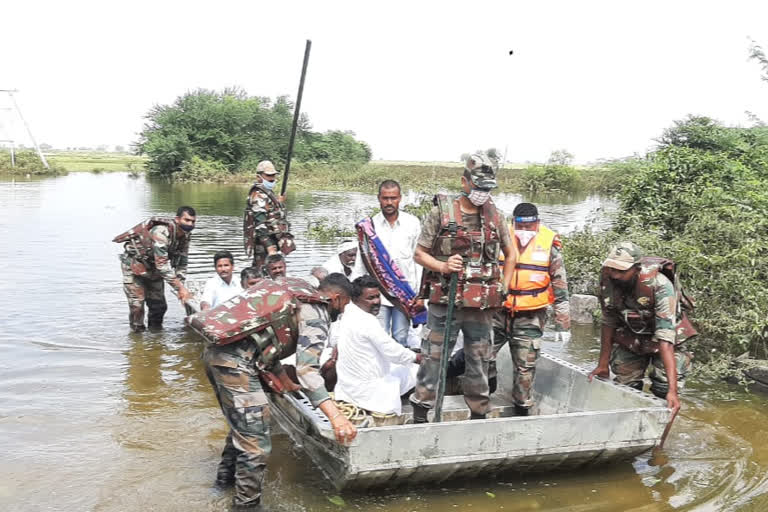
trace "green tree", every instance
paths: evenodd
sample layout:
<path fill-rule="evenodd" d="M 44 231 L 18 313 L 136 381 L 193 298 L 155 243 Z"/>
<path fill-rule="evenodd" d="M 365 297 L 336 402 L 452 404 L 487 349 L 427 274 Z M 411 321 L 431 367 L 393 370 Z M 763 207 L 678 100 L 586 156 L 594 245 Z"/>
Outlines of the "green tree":
<path fill-rule="evenodd" d="M 250 96 L 240 88 L 230 88 L 220 92 L 201 89 L 181 95 L 172 105 L 155 105 L 145 117 L 146 121 L 136 146 L 137 152 L 149 155 L 148 168 L 151 173 L 168 176 L 185 169 L 184 175 L 198 176 L 190 169 L 201 169 L 201 161 L 219 170 L 221 165 L 227 172 L 252 171 L 259 160 L 269 159 L 279 166 L 283 164 L 286 156 L 292 123 L 294 106 L 287 96 L 280 96 L 273 101 L 265 97 Z M 313 133 L 307 116 L 303 113 L 298 120 L 296 158 L 329 162 L 344 161 L 369 161 L 371 153 L 367 144 L 357 141 L 351 132 L 328 132 L 324 134 Z M 191 166 L 187 165 L 194 157 L 198 157 Z"/>

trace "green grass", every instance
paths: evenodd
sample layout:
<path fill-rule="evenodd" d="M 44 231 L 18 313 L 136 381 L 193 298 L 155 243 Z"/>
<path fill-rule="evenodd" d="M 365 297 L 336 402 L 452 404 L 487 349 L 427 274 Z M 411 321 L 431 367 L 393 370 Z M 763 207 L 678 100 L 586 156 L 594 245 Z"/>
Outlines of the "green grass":
<path fill-rule="evenodd" d="M 143 170 L 146 157 L 133 155 L 126 153 L 92 152 L 65 152 L 53 152 L 45 156 L 50 163 L 59 165 L 69 172 L 129 172 L 133 171 L 137 172 Z"/>

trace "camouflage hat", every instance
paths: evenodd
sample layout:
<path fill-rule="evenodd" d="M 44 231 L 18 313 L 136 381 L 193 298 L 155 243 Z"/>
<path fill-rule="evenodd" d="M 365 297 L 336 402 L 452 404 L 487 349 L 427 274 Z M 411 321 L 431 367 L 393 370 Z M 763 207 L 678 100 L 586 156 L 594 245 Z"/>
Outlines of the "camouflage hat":
<path fill-rule="evenodd" d="M 603 263 L 602 266 L 612 268 L 619 270 L 626 270 L 639 263 L 643 255 L 641 249 L 632 242 L 622 242 L 611 248 L 607 258 Z"/>
<path fill-rule="evenodd" d="M 256 172 L 260 174 L 274 175 L 279 174 L 272 162 L 268 160 L 263 161 L 259 162 L 256 168 Z"/>
<path fill-rule="evenodd" d="M 496 163 L 484 153 L 474 153 L 466 160 L 465 169 L 470 172 L 472 182 L 477 188 L 489 190 L 497 187 L 496 176 Z"/>

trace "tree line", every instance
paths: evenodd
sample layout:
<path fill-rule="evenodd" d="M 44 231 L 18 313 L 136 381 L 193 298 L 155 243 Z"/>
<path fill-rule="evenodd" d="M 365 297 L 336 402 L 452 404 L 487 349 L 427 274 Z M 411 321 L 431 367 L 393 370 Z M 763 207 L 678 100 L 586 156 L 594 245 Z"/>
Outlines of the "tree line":
<path fill-rule="evenodd" d="M 145 123 L 136 146 L 137 152 L 148 156 L 148 173 L 168 177 L 179 177 L 187 173 L 187 178 L 201 177 L 194 174 L 219 173 L 252 173 L 260 160 L 272 160 L 279 168 L 286 162 L 294 105 L 287 96 L 280 96 L 273 100 L 267 97 L 251 96 L 240 88 L 229 88 L 222 91 L 200 89 L 180 95 L 171 105 L 154 105 L 145 116 Z M 353 163 L 366 164 L 372 157 L 371 149 L 365 142 L 357 140 L 353 132 L 334 130 L 321 133 L 312 131 L 308 116 L 302 112 L 299 120 L 293 158 L 298 162 Z"/>

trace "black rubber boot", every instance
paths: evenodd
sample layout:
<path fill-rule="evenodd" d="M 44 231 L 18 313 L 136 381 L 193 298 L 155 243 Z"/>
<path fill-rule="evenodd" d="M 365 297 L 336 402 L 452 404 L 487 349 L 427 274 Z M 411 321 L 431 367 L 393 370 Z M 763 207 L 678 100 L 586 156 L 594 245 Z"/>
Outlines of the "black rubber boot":
<path fill-rule="evenodd" d="M 234 512 L 267 512 L 267 509 L 261 505 L 260 500 L 256 500 L 249 502 L 246 504 L 239 504 L 235 502 L 233 497 L 233 502 L 231 510 Z"/>
<path fill-rule="evenodd" d="M 515 410 L 515 415 L 518 416 L 528 416 L 529 414 L 529 408 L 524 407 L 517 405 L 514 406 Z"/>
<path fill-rule="evenodd" d="M 493 394 L 496 391 L 497 387 L 497 377 L 492 377 L 488 379 L 489 389 L 489 394 Z"/>
<path fill-rule="evenodd" d="M 484 414 L 479 414 L 472 412 L 471 412 L 470 416 L 470 420 L 486 419 L 486 415 Z"/>
<path fill-rule="evenodd" d="M 413 420 L 415 424 L 428 423 L 428 413 L 429 409 L 420 405 L 412 404 L 413 412 Z"/>

